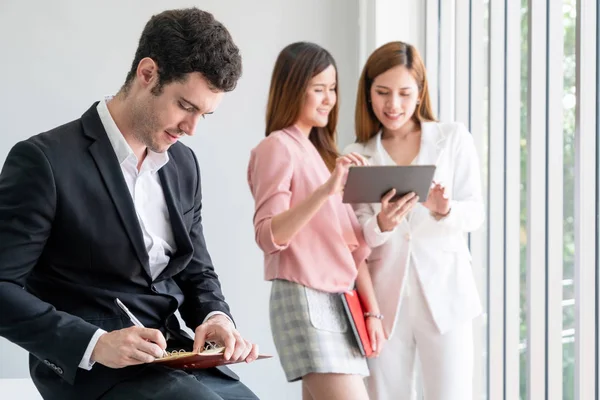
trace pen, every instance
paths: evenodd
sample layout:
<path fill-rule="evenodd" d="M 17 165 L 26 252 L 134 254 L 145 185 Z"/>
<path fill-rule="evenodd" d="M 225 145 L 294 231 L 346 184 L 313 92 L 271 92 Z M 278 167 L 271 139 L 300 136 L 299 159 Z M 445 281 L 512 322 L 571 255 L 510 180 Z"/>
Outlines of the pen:
<path fill-rule="evenodd" d="M 124 311 L 134 325 L 140 327 L 144 327 L 144 326 L 129 310 L 120 300 L 120 299 L 116 298 L 115 301 L 118 306 Z M 163 352 L 163 356 L 168 356 L 168 355 L 164 349 Z"/>

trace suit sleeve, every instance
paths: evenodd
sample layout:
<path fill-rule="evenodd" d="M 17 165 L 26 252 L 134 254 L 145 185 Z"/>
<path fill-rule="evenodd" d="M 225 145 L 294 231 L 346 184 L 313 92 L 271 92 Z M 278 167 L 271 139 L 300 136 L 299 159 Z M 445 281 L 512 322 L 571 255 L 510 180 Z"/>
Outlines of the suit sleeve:
<path fill-rule="evenodd" d="M 51 165 L 42 150 L 34 143 L 27 141 L 16 144 L 8 155 L 0 175 L 0 308 L 0 335 L 23 348 L 52 368 L 55 372 L 68 382 L 73 384 L 78 367 L 87 347 L 97 328 L 78 317 L 57 310 L 52 305 L 41 300 L 25 289 L 27 277 L 36 266 L 51 232 L 56 205 L 57 197 Z"/>
<path fill-rule="evenodd" d="M 190 329 L 194 330 L 203 323 L 209 314 L 216 312 L 221 312 L 225 314 L 233 321 L 229 307 L 224 298 L 219 280 L 208 251 L 203 231 L 202 220 L 202 200 L 200 174 L 197 159 L 191 150 L 197 173 L 197 181 L 194 202 L 193 221 L 190 236 L 194 250 L 192 258 L 187 267 L 174 278 L 184 293 L 184 302 L 180 308 L 182 318 Z"/>

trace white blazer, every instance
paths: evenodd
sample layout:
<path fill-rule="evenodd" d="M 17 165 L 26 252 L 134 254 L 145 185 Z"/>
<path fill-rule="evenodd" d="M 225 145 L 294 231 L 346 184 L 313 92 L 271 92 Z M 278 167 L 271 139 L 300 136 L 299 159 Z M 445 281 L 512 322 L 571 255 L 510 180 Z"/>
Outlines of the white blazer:
<path fill-rule="evenodd" d="M 464 234 L 478 229 L 484 221 L 485 216 L 481 190 L 479 161 L 471 134 L 459 123 L 423 122 L 421 126 L 421 145 L 416 164 L 433 164 L 437 165 L 434 180 L 444 184 L 451 201 L 451 210 L 448 216 L 438 221 L 431 216 L 429 211 L 419 202 L 413 209 L 410 222 L 405 219 L 391 232 L 380 232 L 376 217 L 381 209 L 381 203 L 355 205 L 355 211 L 362 226 L 366 241 L 373 250 L 367 261 L 370 269 L 376 296 L 384 318 L 383 326 L 388 337 L 393 333 L 400 305 L 406 269 L 411 261 L 416 269 L 423 291 L 434 321 L 442 335 L 455 325 L 476 318 L 482 310 L 479 296 L 471 267 L 471 257 Z M 382 145 L 380 132 L 365 144 L 355 143 L 348 146 L 343 153 L 357 152 L 368 159 L 371 165 L 388 165 L 393 162 Z"/>

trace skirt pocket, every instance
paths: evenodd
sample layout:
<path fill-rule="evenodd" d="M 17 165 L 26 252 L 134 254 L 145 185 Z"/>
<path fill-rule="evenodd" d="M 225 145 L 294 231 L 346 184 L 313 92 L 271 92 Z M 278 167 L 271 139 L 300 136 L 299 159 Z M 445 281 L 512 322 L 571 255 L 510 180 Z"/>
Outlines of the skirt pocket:
<path fill-rule="evenodd" d="M 305 293 L 309 311 L 310 321 L 314 328 L 325 331 L 340 333 L 345 333 L 348 329 L 348 320 L 339 294 L 329 293 L 318 291 L 305 286 Z"/>

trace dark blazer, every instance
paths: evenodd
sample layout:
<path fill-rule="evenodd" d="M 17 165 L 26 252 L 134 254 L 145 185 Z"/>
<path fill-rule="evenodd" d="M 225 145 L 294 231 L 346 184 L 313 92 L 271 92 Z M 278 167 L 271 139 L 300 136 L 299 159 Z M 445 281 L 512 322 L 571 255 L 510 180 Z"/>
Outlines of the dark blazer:
<path fill-rule="evenodd" d="M 96 110 L 97 102 L 79 119 L 16 144 L 8 154 L 0 176 L 0 335 L 30 352 L 30 372 L 36 386 L 45 399 L 94 399 L 119 382 L 134 374 L 143 373 L 145 365 L 112 370 L 97 363 L 90 371 L 77 368 L 91 339 L 98 327 L 110 332 L 133 325 L 114 303 L 115 297 L 121 299 L 146 327 L 156 328 L 179 340 L 178 346 L 191 345 L 189 337 L 183 333 L 174 314 L 178 308 L 187 326 L 193 330 L 200 325 L 209 312 L 220 311 L 230 315 L 206 246 L 201 221 L 201 188 L 199 168 L 194 152 L 178 142 L 168 149 L 170 160 L 159 172 L 177 248 L 168 265 L 155 281 L 151 279 L 148 258 L 133 203 L 116 156 Z M 228 368 L 221 368 L 222 372 L 238 379 Z"/>

